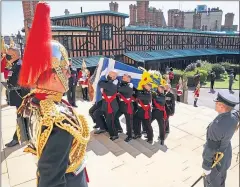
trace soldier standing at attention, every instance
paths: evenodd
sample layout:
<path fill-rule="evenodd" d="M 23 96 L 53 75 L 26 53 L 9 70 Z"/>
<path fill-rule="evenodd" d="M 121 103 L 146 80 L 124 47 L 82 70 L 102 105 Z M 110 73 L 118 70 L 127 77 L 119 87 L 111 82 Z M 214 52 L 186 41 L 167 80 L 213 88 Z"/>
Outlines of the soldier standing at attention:
<path fill-rule="evenodd" d="M 153 93 L 153 104 L 152 119 L 151 123 L 152 122 L 156 119 L 158 123 L 159 129 L 159 135 L 158 139 L 160 140 L 160 144 L 163 145 L 164 145 L 165 133 L 165 122 L 167 118 L 167 115 L 165 107 L 166 102 L 165 100 L 164 87 L 163 85 L 159 85 L 157 89 L 157 92 Z"/>
<path fill-rule="evenodd" d="M 14 47 L 10 47 L 7 52 L 6 57 L 6 59 L 10 65 L 10 68 L 8 74 L 8 78 L 7 82 L 8 88 L 7 92 L 8 94 L 7 100 L 8 98 L 8 103 L 10 106 L 14 106 L 18 109 L 22 102 L 22 97 L 23 97 L 29 93 L 29 90 L 27 89 L 21 88 L 18 84 L 19 77 L 19 73 L 21 69 L 22 64 L 22 60 L 20 58 L 20 52 L 18 48 Z M 19 144 L 17 136 L 17 132 L 15 130 L 12 141 L 6 144 L 5 146 L 8 147 L 12 147 L 18 144 Z"/>
<path fill-rule="evenodd" d="M 137 91 L 136 96 L 136 101 L 138 105 L 137 110 L 134 116 L 134 139 L 141 138 L 141 121 L 145 127 L 147 131 L 147 142 L 151 144 L 152 144 L 153 140 L 153 130 L 151 124 L 151 103 L 152 99 L 151 88 L 152 87 L 150 83 L 143 85 L 143 90 L 141 90 Z"/>
<path fill-rule="evenodd" d="M 67 97 L 68 101 L 73 107 L 77 107 L 76 102 L 76 88 L 78 80 L 77 76 L 78 77 L 77 69 L 74 67 L 72 65 L 71 59 L 69 59 L 70 67 L 69 65 L 70 69 L 71 75 L 68 82 L 69 86 L 69 89 L 67 93 Z"/>
<path fill-rule="evenodd" d="M 237 128 L 239 121 L 239 113 L 234 108 L 239 102 L 233 95 L 227 92 L 220 92 L 217 97 L 215 106 L 216 106 L 215 110 L 220 114 L 211 122 L 207 129 L 206 139 L 206 143 L 204 146 L 204 150 L 202 155 L 203 159 L 203 163 L 202 165 L 204 172 L 206 176 L 204 179 L 204 187 L 225 187 L 225 183 L 227 174 L 227 170 L 228 170 L 231 164 L 232 156 L 232 151 L 231 140 Z M 223 158 L 220 163 L 215 166 L 217 167 L 211 168 L 213 164 L 214 159 L 217 152 L 220 152 L 224 154 Z"/>
<path fill-rule="evenodd" d="M 127 137 L 124 141 L 128 142 L 133 139 L 132 138 L 133 119 L 133 97 L 132 99 L 133 91 L 133 85 L 134 84 L 130 83 L 131 79 L 131 76 L 127 74 L 125 74 L 122 78 L 122 80 L 118 88 L 119 102 L 119 109 L 115 117 L 115 123 L 119 130 L 120 125 L 119 118 L 123 113 L 124 115 L 126 120 L 127 132 Z"/>
<path fill-rule="evenodd" d="M 19 130 L 18 137 L 21 142 L 29 142 L 28 146 L 24 151 L 36 155 L 37 161 L 37 187 L 87 187 L 86 162 L 86 149 L 90 136 L 89 128 L 84 116 L 77 114 L 68 102 L 62 99 L 63 95 L 68 89 L 68 79 L 70 76 L 69 64 L 67 52 L 63 45 L 56 41 L 52 40 L 51 32 L 50 11 L 49 5 L 44 2 L 37 3 L 37 5 L 31 30 L 29 34 L 24 56 L 23 62 L 19 78 L 19 85 L 24 87 L 35 88 L 24 99 L 18 110 L 18 114 L 22 117 L 28 118 L 29 122 L 26 127 L 18 124 Z M 27 130 L 27 136 L 23 135 Z"/>
<path fill-rule="evenodd" d="M 166 106 L 165 104 L 166 108 L 167 116 L 166 122 L 166 126 L 165 130 L 167 130 L 164 132 L 168 133 L 170 132 L 169 119 L 169 117 L 174 115 L 175 111 L 175 97 L 173 93 L 171 91 L 171 85 L 167 84 L 165 86 L 165 92 Z"/>
<path fill-rule="evenodd" d="M 108 130 L 108 131 L 110 135 L 110 139 L 113 141 L 117 139 L 118 139 L 118 133 L 114 123 L 115 121 L 115 115 L 119 108 L 117 100 L 116 101 L 117 94 L 118 80 L 116 79 L 117 77 L 117 72 L 111 70 L 107 76 L 107 80 L 105 82 L 104 80 L 100 81 L 99 81 L 98 85 L 100 88 L 102 92 L 102 99 L 103 97 L 101 110 L 102 111 L 98 112 L 98 116 L 100 116 L 103 114 L 105 117 Z"/>

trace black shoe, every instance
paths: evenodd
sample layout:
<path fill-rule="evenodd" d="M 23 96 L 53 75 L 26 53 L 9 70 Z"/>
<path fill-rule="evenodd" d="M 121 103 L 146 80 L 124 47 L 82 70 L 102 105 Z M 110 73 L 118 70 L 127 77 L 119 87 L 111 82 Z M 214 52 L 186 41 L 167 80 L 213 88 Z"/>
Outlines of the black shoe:
<path fill-rule="evenodd" d="M 164 140 L 161 140 L 160 143 L 160 145 L 164 145 Z"/>
<path fill-rule="evenodd" d="M 151 144 L 153 143 L 153 140 L 147 140 L 148 143 Z"/>
<path fill-rule="evenodd" d="M 132 137 L 128 137 L 123 141 L 128 142 L 132 140 Z"/>
<path fill-rule="evenodd" d="M 78 106 L 76 104 L 72 104 L 73 107 L 77 108 Z"/>
<path fill-rule="evenodd" d="M 20 143 L 16 140 L 12 140 L 12 141 L 4 145 L 7 147 L 13 147 L 19 144 Z"/>
<path fill-rule="evenodd" d="M 123 133 L 123 130 L 121 129 L 117 131 L 119 132 L 117 133 Z"/>
<path fill-rule="evenodd" d="M 100 127 L 97 126 L 99 125 L 96 125 L 92 127 L 95 129 Z"/>
<path fill-rule="evenodd" d="M 119 138 L 119 136 L 111 136 L 110 139 L 111 140 L 113 141 Z"/>
<path fill-rule="evenodd" d="M 100 129 L 96 131 L 95 130 L 94 134 L 98 134 L 105 133 L 107 131 L 105 130 Z"/>
<path fill-rule="evenodd" d="M 141 135 L 135 135 L 134 134 L 133 139 L 136 139 L 141 138 Z"/>

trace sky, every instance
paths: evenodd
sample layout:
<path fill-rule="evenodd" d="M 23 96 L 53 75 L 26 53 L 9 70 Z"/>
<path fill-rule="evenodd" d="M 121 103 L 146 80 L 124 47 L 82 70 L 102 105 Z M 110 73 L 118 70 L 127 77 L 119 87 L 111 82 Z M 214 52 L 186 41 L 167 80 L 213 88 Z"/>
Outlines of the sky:
<path fill-rule="evenodd" d="M 148 5 L 163 10 L 166 22 L 167 22 L 167 11 L 170 9 L 179 9 L 183 11 L 194 10 L 197 5 L 206 5 L 210 8 L 218 7 L 223 10 L 223 15 L 222 24 L 224 24 L 225 16 L 226 13 L 231 12 L 235 14 L 234 19 L 234 24 L 239 25 L 239 1 L 201 1 L 197 0 L 195 1 L 150 1 Z M 2 9 L 1 13 L 2 35 L 8 35 L 15 34 L 23 28 L 23 18 L 22 1 L 9 1 L 3 0 L 2 5 Z M 80 7 L 83 7 L 83 12 L 95 11 L 104 10 L 109 10 L 109 5 L 110 1 L 47 1 L 50 5 L 51 9 L 51 16 L 57 16 L 64 15 L 65 9 L 69 9 L 70 13 L 80 13 Z M 119 5 L 119 12 L 129 14 L 129 4 L 136 4 L 136 1 L 116 1 Z M 130 19 L 126 19 L 126 25 L 128 25 Z"/>

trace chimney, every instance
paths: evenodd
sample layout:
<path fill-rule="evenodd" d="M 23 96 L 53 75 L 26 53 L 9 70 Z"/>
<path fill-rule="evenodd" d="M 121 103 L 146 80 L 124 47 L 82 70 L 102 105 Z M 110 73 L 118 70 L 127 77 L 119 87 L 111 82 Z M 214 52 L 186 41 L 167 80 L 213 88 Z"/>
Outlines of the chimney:
<path fill-rule="evenodd" d="M 117 12 L 118 12 L 118 3 L 116 1 L 114 4 L 114 11 Z"/>
<path fill-rule="evenodd" d="M 110 11 L 114 11 L 115 8 L 113 7 L 115 7 L 113 2 L 109 3 L 109 5 Z"/>
<path fill-rule="evenodd" d="M 69 15 L 70 13 L 68 9 L 65 9 L 64 13 L 66 14 L 64 15 Z"/>
<path fill-rule="evenodd" d="M 81 9 L 81 14 L 83 11 L 82 10 L 82 6 L 80 9 Z"/>

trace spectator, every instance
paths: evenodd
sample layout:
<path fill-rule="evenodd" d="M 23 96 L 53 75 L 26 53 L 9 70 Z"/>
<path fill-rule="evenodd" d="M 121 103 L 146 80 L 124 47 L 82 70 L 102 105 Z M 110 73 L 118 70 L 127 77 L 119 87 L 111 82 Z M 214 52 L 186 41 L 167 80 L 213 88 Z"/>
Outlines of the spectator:
<path fill-rule="evenodd" d="M 238 80 L 236 78 L 237 73 L 236 68 L 233 70 L 234 80 Z"/>
<path fill-rule="evenodd" d="M 167 66 L 165 70 L 165 73 L 168 74 L 170 70 L 171 69 Z"/>
<path fill-rule="evenodd" d="M 231 71 L 229 77 L 229 91 L 232 91 L 232 85 L 234 80 L 234 76 L 233 71 Z"/>
<path fill-rule="evenodd" d="M 174 78 L 174 75 L 173 68 L 170 68 L 170 72 L 168 73 L 170 82 L 171 86 L 172 84 L 172 82 Z"/>
<path fill-rule="evenodd" d="M 210 73 L 211 87 L 211 91 L 215 90 L 214 89 L 214 84 L 216 77 L 216 75 L 214 71 L 212 70 Z"/>

